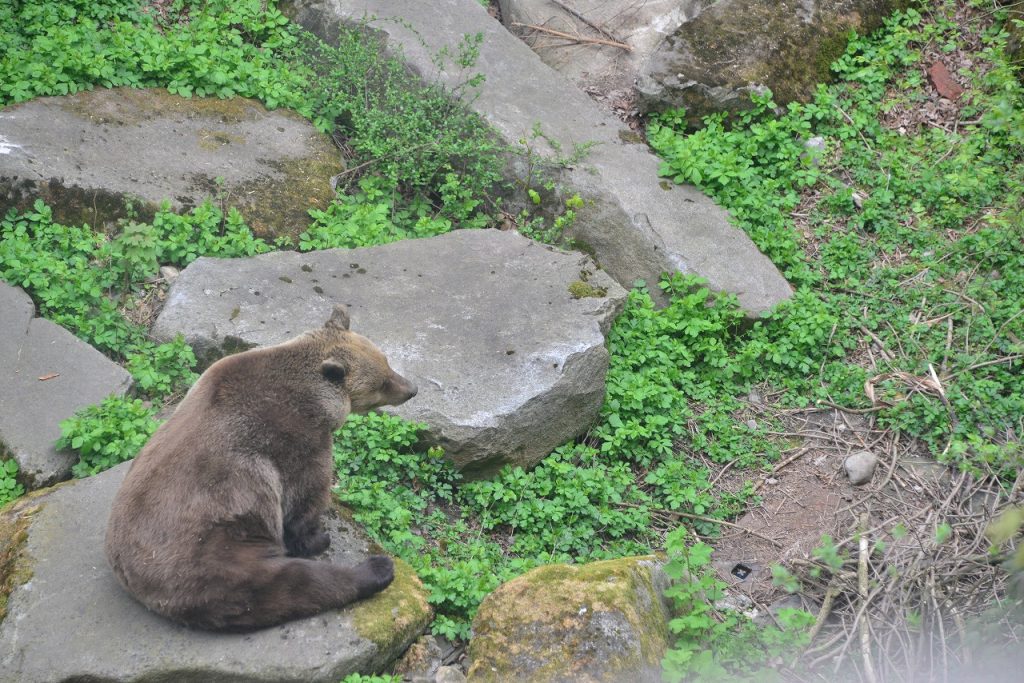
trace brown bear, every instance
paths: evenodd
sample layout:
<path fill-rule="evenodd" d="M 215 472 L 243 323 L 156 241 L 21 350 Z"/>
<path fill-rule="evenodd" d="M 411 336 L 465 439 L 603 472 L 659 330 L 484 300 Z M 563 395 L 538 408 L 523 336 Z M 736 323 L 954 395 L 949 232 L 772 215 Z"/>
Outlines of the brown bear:
<path fill-rule="evenodd" d="M 350 331 L 346 309 L 337 306 L 324 327 L 280 344 L 224 357 L 205 371 L 169 419 L 155 433 L 135 459 L 113 503 L 106 536 L 106 555 L 121 586 L 148 608 L 184 625 L 212 631 L 250 631 L 337 608 L 383 590 L 393 580 L 393 563 L 387 556 L 373 556 L 352 568 L 307 558 L 326 550 L 330 539 L 320 524 L 332 479 L 332 434 L 351 412 L 362 413 L 382 405 L 399 405 L 417 394 L 415 385 L 391 369 L 383 353 L 368 339 Z"/>

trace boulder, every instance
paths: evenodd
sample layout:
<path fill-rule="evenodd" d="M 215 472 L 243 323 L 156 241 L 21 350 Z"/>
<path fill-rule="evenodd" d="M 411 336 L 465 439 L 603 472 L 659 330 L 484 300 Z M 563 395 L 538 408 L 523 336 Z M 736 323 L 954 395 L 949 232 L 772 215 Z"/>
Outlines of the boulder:
<path fill-rule="evenodd" d="M 734 293 L 750 316 L 756 316 L 791 296 L 791 288 L 779 272 L 744 233 L 730 224 L 727 213 L 693 186 L 678 186 L 658 177 L 660 161 L 648 150 L 642 137 L 602 111 L 589 97 L 541 61 L 529 48 L 495 21 L 477 0 L 448 0 L 436 3 L 395 0 L 284 0 L 280 5 L 283 12 L 326 41 L 336 40 L 340 25 L 356 25 L 375 17 L 371 24 L 394 50 L 400 50 L 413 72 L 452 90 L 478 72 L 486 77 L 479 89 L 469 89 L 466 103 L 489 123 L 510 149 L 519 151 L 518 160 L 507 168 L 509 176 L 519 185 L 536 180 L 539 167 L 547 168 L 548 177 L 557 184 L 556 203 L 578 192 L 584 203 L 566 234 L 580 250 L 587 252 L 623 287 L 630 288 L 637 279 L 647 280 L 658 303 L 666 300 L 656 286 L 663 272 L 686 272 L 704 277 L 712 289 Z M 436 55 L 465 35 L 482 37 L 477 61 L 471 70 L 437 64 Z M 583 159 L 566 161 L 580 151 Z M 538 126 L 543 136 L 531 135 Z"/>
<path fill-rule="evenodd" d="M 354 329 L 377 343 L 399 373 L 417 383 L 418 397 L 392 411 L 405 418 L 427 424 L 426 442 L 439 445 L 468 478 L 486 476 L 508 463 L 529 467 L 559 446 L 585 431 L 596 420 L 605 395 L 605 378 L 609 360 L 603 337 L 624 304 L 626 293 L 585 255 L 563 252 L 510 232 L 462 230 L 437 237 L 350 250 L 339 249 L 308 253 L 280 252 L 243 259 L 200 258 L 183 271 L 174 282 L 152 333 L 159 339 L 170 339 L 180 333 L 206 363 L 229 351 L 277 343 L 323 324 L 335 302 L 349 306 Z"/>
<path fill-rule="evenodd" d="M 62 327 L 44 319 L 35 317 L 33 301 L 23 290 L 0 281 L 0 363 L 0 455 L 14 458 L 19 464 L 19 478 L 29 489 L 46 486 L 69 477 L 77 456 L 70 452 L 56 451 L 54 444 L 61 434 L 60 423 L 81 409 L 101 401 L 110 394 L 124 395 L 133 383 L 129 373 Z"/>
<path fill-rule="evenodd" d="M 667 650 L 671 612 L 661 595 L 669 583 L 655 555 L 596 562 L 578 566 L 554 565 L 538 568 L 499 587 L 482 602 L 473 624 L 473 636 L 469 648 L 470 665 L 468 677 L 469 682 L 544 681 L 660 681 L 661 660 Z"/>
<path fill-rule="evenodd" d="M 909 4 L 908 0 L 718 0 L 670 34 L 650 56 L 638 74 L 639 108 L 646 113 L 685 106 L 688 118 L 695 126 L 707 113 L 734 112 L 751 107 L 750 95 L 770 89 L 777 103 L 810 100 L 818 83 L 830 81 L 830 64 L 845 51 L 850 30 L 866 33 L 880 26 L 885 16 Z"/>
<path fill-rule="evenodd" d="M 222 207 L 237 207 L 257 234 L 268 238 L 281 233 L 295 236 L 309 226 L 308 208 L 326 209 L 334 195 L 329 178 L 341 170 L 340 156 L 330 140 L 299 115 L 285 110 L 269 111 L 258 101 L 240 98 L 220 99 L 182 98 L 159 89 L 143 90 L 116 88 L 81 92 L 71 96 L 39 98 L 3 109 L 0 124 L 0 216 L 13 206 L 25 210 L 39 196 L 53 207 L 56 222 L 103 227 L 128 215 L 124 201 L 131 198 L 135 213 L 148 220 L 162 200 L 169 200 L 174 208 L 189 208 L 209 198 Z"/>
<path fill-rule="evenodd" d="M 350 673 L 379 672 L 409 646 L 433 618 L 422 586 L 408 565 L 396 560 L 396 582 L 376 596 L 343 609 L 249 634 L 218 634 L 185 629 L 149 611 L 120 588 L 108 566 L 103 551 L 103 536 L 112 500 L 131 463 L 125 463 L 98 475 L 27 496 L 0 512 L 0 607 L 0 655 L 3 679 L 28 683 L 71 680 L 112 682 L 185 681 L 197 683 L 220 681 L 337 682 Z M 336 511 L 326 525 L 332 539 L 329 560 L 351 565 L 378 551 L 352 522 Z"/>
<path fill-rule="evenodd" d="M 590 95 L 608 99 L 617 97 L 629 100 L 636 76 L 644 62 L 666 37 L 684 23 L 695 17 L 714 0 L 649 0 L 639 3 L 634 0 L 563 0 L 559 5 L 546 0 L 499 0 L 502 21 L 511 32 L 523 38 L 545 63 L 571 80 Z M 628 45 L 630 50 L 602 43 L 580 43 L 531 27 L 538 26 L 572 36 L 618 42 Z"/>

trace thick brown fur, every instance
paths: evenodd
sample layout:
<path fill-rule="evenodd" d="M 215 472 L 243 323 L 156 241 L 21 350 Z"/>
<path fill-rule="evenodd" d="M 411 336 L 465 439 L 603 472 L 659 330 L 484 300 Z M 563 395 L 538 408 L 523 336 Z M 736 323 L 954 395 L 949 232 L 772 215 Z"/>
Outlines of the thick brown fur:
<path fill-rule="evenodd" d="M 119 582 L 135 598 L 154 611 L 187 626 L 210 630 L 249 631 L 334 609 L 381 591 L 393 580 L 392 560 L 376 555 L 352 568 L 307 558 L 326 550 L 330 541 L 319 520 L 327 504 L 332 477 L 331 436 L 351 412 L 362 413 L 382 405 L 398 405 L 415 395 L 417 387 L 391 369 L 383 353 L 367 339 L 348 330 L 348 314 L 339 306 L 324 327 L 284 343 L 223 358 L 204 372 L 168 421 L 159 428 L 134 461 L 114 501 L 106 536 L 106 554 Z"/>

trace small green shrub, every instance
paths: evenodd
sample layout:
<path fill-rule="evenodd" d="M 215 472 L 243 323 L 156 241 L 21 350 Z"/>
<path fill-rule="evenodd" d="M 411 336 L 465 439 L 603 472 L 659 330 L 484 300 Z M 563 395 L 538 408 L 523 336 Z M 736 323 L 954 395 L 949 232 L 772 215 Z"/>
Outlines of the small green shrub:
<path fill-rule="evenodd" d="M 100 404 L 86 407 L 61 423 L 62 435 L 55 446 L 60 449 L 68 449 L 78 453 L 79 461 L 73 467 L 72 471 L 75 477 L 87 477 L 133 458 L 160 424 L 154 418 L 156 410 L 139 399 L 124 398 L 111 395 Z"/>

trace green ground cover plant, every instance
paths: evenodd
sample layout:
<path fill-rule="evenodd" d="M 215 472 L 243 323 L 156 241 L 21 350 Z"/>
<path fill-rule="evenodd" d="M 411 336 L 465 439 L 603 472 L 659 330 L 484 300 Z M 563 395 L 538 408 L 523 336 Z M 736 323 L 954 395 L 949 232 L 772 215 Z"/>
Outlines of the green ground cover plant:
<path fill-rule="evenodd" d="M 838 84 L 820 88 L 812 103 L 791 105 L 779 116 L 769 97 L 762 98 L 729 129 L 721 116 L 706 119 L 704 128 L 691 134 L 681 129 L 678 114 L 661 115 L 648 129 L 652 146 L 664 157 L 663 173 L 679 182 L 694 182 L 729 209 L 735 220 L 782 269 L 798 289 L 795 298 L 746 335 L 749 345 L 761 350 L 770 371 L 758 378 L 787 389 L 787 400 L 795 404 L 823 400 L 858 409 L 878 409 L 879 422 L 924 441 L 939 459 L 974 471 L 1013 477 L 1022 465 L 1020 439 L 1024 409 L 1024 315 L 1024 220 L 1024 175 L 1021 170 L 1024 130 L 1021 86 L 1004 55 L 1005 38 L 996 24 L 983 33 L 974 65 L 962 73 L 972 82 L 955 127 L 922 125 L 902 131 L 891 113 L 921 106 L 931 85 L 922 76 L 926 49 L 946 54 L 969 49 L 953 17 L 955 3 L 944 3 L 927 18 L 914 9 L 895 15 L 876 36 L 857 38 L 833 67 Z M 869 368 L 855 353 L 875 334 L 890 356 L 881 368 Z M 816 160 L 803 144 L 816 135 L 827 141 L 827 153 Z M 792 213 L 803 203 L 807 214 L 799 229 Z M 933 384 L 915 385 L 909 378 L 933 378 Z M 864 390 L 866 381 L 873 385 L 874 403 Z M 786 327 L 788 340 L 777 336 Z"/>

